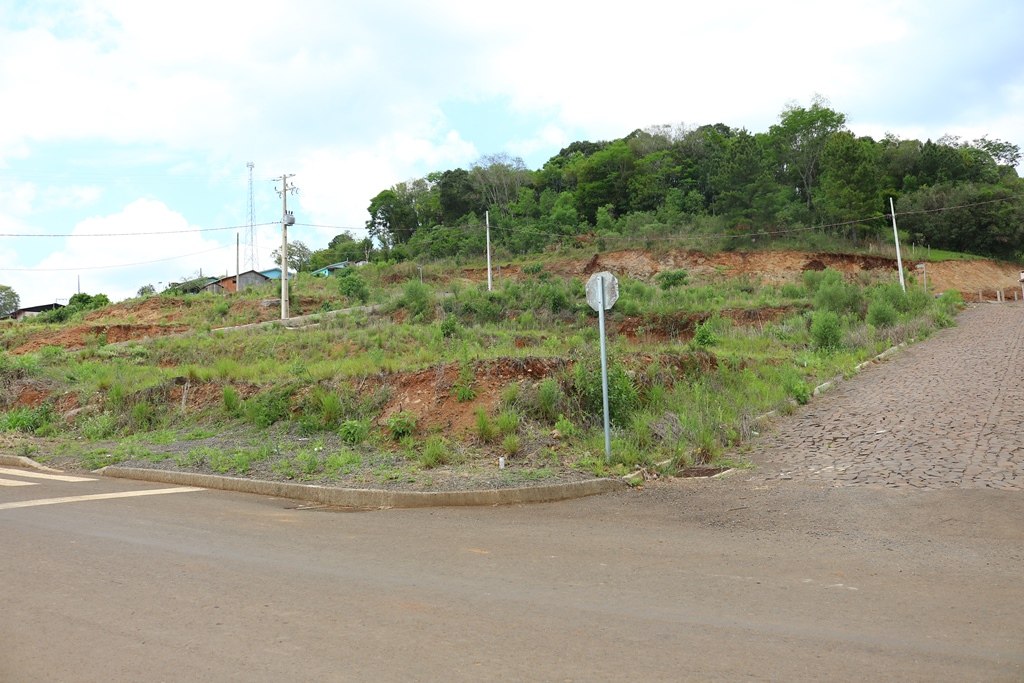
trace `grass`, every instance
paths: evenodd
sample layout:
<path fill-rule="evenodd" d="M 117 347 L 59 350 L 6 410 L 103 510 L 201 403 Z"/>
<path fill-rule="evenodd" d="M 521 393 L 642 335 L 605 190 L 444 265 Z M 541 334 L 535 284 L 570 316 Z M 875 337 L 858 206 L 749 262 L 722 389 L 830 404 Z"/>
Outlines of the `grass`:
<path fill-rule="evenodd" d="M 33 408 L 16 408 L 0 414 L 0 431 L 81 441 L 80 458 L 89 464 L 158 457 L 164 445 L 206 439 L 235 428 L 257 435 L 314 436 L 329 444 L 286 452 L 263 445 L 217 448 L 199 444 L 173 456 L 176 465 L 244 476 L 260 466 L 292 479 L 339 478 L 361 472 L 379 482 L 416 479 L 416 472 L 458 463 L 470 466 L 505 454 L 531 471 L 558 465 L 607 475 L 670 458 L 713 461 L 747 440 L 756 416 L 810 400 L 811 389 L 825 379 L 849 374 L 855 366 L 893 343 L 921 337 L 952 320 L 958 302 L 898 293 L 891 284 L 845 278 L 827 271 L 808 276 L 804 282 L 775 285 L 722 273 L 704 277 L 679 271 L 654 282 L 622 277 L 619 302 L 608 315 L 612 415 L 616 431 L 613 463 L 604 463 L 596 318 L 583 301 L 582 281 L 552 276 L 545 257 L 538 257 L 516 278 L 499 279 L 494 290 L 449 279 L 452 269 L 439 264 L 424 267 L 423 282 L 411 264 L 373 267 L 362 273 L 370 302 L 385 304 L 379 312 L 353 311 L 324 316 L 316 327 L 292 331 L 276 325 L 230 332 L 201 331 L 182 337 L 163 337 L 122 346 L 95 346 L 76 353 L 49 346 L 27 355 L 0 354 L 0 380 L 37 379 L 85 407 L 74 420 L 65 421 L 52 398 Z M 442 370 L 454 364 L 460 369 L 447 394 L 469 414 L 469 433 L 436 432 L 403 406 L 384 415 L 404 376 L 420 370 Z M 213 319 L 231 319 L 264 294 L 247 292 L 230 304 L 218 297 L 159 297 L 200 331 Z M 497 404 L 486 404 L 491 361 L 507 365 L 537 357 L 558 360 L 562 367 L 544 376 L 507 381 Z M 300 309 L 342 305 L 336 282 L 298 278 Z M 784 314 L 774 321 L 745 322 L 742 311 L 777 306 Z M 641 317 L 650 329 L 632 338 L 618 331 L 631 315 Z M 0 331 L 0 340 L 8 349 L 24 340 L 29 327 Z M 123 446 L 102 451 L 88 446 L 117 437 Z"/>

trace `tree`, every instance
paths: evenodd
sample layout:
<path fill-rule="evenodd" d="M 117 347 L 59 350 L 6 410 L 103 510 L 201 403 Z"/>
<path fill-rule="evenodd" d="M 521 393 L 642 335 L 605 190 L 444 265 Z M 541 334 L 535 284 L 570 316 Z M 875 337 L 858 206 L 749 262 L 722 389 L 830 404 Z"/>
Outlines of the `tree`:
<path fill-rule="evenodd" d="M 441 221 L 446 225 L 454 225 L 466 215 L 482 209 L 480 197 L 474 186 L 470 173 L 462 168 L 445 171 L 439 178 L 438 185 L 440 196 Z"/>
<path fill-rule="evenodd" d="M 496 208 L 502 215 L 507 216 L 511 213 L 511 205 L 518 200 L 520 188 L 529 184 L 533 175 L 526 167 L 522 159 L 503 154 L 485 156 L 475 163 L 472 169 L 472 177 L 474 185 L 489 207 Z"/>
<path fill-rule="evenodd" d="M 301 241 L 296 241 L 288 243 L 288 250 L 287 263 L 289 270 L 299 271 L 304 269 L 310 261 L 312 256 L 311 250 Z M 279 267 L 281 259 L 280 256 L 280 249 L 275 249 L 271 254 L 272 261 Z"/>
<path fill-rule="evenodd" d="M 370 217 L 366 224 L 369 235 L 380 243 L 383 248 L 390 249 L 397 244 L 402 244 L 409 240 L 418 227 L 418 221 L 415 206 L 405 183 L 399 183 L 390 189 L 382 191 L 372 199 L 368 210 Z"/>
<path fill-rule="evenodd" d="M 0 316 L 8 316 L 20 307 L 20 297 L 12 288 L 6 285 L 0 285 Z"/>
<path fill-rule="evenodd" d="M 831 109 L 823 98 L 815 97 L 809 109 L 794 104 L 787 107 L 780 116 L 780 123 L 772 126 L 769 131 L 777 157 L 779 180 L 795 188 L 808 210 L 813 210 L 813 191 L 818 183 L 821 158 L 828 140 L 835 134 L 844 129 L 846 116 Z"/>
<path fill-rule="evenodd" d="M 139 288 L 137 292 L 137 297 L 142 297 L 149 296 L 155 294 L 155 288 L 152 284 L 148 284 Z"/>

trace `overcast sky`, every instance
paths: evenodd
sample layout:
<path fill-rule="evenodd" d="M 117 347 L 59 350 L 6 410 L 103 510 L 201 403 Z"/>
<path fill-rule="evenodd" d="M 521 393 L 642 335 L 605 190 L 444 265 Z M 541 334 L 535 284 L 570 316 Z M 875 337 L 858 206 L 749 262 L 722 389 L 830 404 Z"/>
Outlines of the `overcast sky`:
<path fill-rule="evenodd" d="M 743 2 L 536 2 L 293 0 L 289 2 L 0 0 L 0 283 L 14 287 L 25 306 L 65 300 L 78 289 L 123 300 L 148 283 L 158 288 L 191 275 L 234 273 L 236 229 L 210 230 L 248 224 L 249 162 L 254 162 L 255 223 L 269 223 L 256 232 L 258 266 L 271 267 L 269 251 L 278 245 L 281 205 L 271 178 L 290 172 L 301 193 L 289 201 L 298 223 L 335 227 L 296 226 L 289 235 L 316 250 L 345 228 L 361 237 L 370 199 L 383 188 L 432 171 L 468 166 L 483 155 L 507 151 L 536 169 L 571 141 L 613 139 L 650 125 L 718 123 L 765 132 L 789 102 L 808 106 L 816 93 L 825 97 L 858 135 L 934 138 L 950 133 L 971 140 L 984 134 L 1024 146 L 1024 3 L 975 1 Z M 172 232 L 164 235 L 104 237 L 85 235 Z"/>

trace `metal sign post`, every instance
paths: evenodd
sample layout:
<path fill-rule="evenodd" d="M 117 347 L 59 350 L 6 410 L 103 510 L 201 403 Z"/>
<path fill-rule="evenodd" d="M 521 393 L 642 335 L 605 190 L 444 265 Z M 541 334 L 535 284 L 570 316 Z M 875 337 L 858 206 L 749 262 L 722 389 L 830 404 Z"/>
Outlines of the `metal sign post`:
<path fill-rule="evenodd" d="M 610 463 L 611 459 L 610 417 L 605 322 L 605 310 L 611 309 L 618 297 L 618 282 L 614 275 L 609 272 L 600 272 L 591 276 L 586 286 L 586 294 L 588 303 L 599 315 L 600 348 L 602 377 L 602 390 L 605 449 L 606 462 Z"/>

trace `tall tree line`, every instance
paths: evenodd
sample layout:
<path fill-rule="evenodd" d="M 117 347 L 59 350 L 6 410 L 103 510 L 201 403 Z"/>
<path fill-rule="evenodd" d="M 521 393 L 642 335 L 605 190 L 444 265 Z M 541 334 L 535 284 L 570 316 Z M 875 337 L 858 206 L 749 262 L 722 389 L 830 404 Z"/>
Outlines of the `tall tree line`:
<path fill-rule="evenodd" d="M 632 132 L 620 140 L 573 142 L 535 171 L 527 168 L 521 159 L 501 154 L 484 157 L 470 167 L 444 170 L 382 190 L 369 202 L 368 232 L 385 252 L 397 258 L 481 253 L 484 236 L 479 227 L 488 211 L 496 228 L 493 239 L 515 253 L 539 250 L 551 242 L 582 233 L 614 234 L 654 225 L 668 231 L 715 230 L 740 235 L 818 226 L 855 240 L 883 235 L 888 228 L 888 197 L 895 197 L 900 226 L 915 242 L 1002 258 L 1024 257 L 1024 183 L 1014 170 L 1021 157 L 1018 145 L 985 137 L 970 142 L 947 136 L 935 141 L 902 140 L 891 135 L 879 140 L 856 135 L 846 127 L 846 116 L 816 98 L 809 106 L 789 105 L 766 132 L 752 132 L 720 123 L 693 128 L 662 126 Z M 876 217 L 850 226 L 849 221 Z"/>

